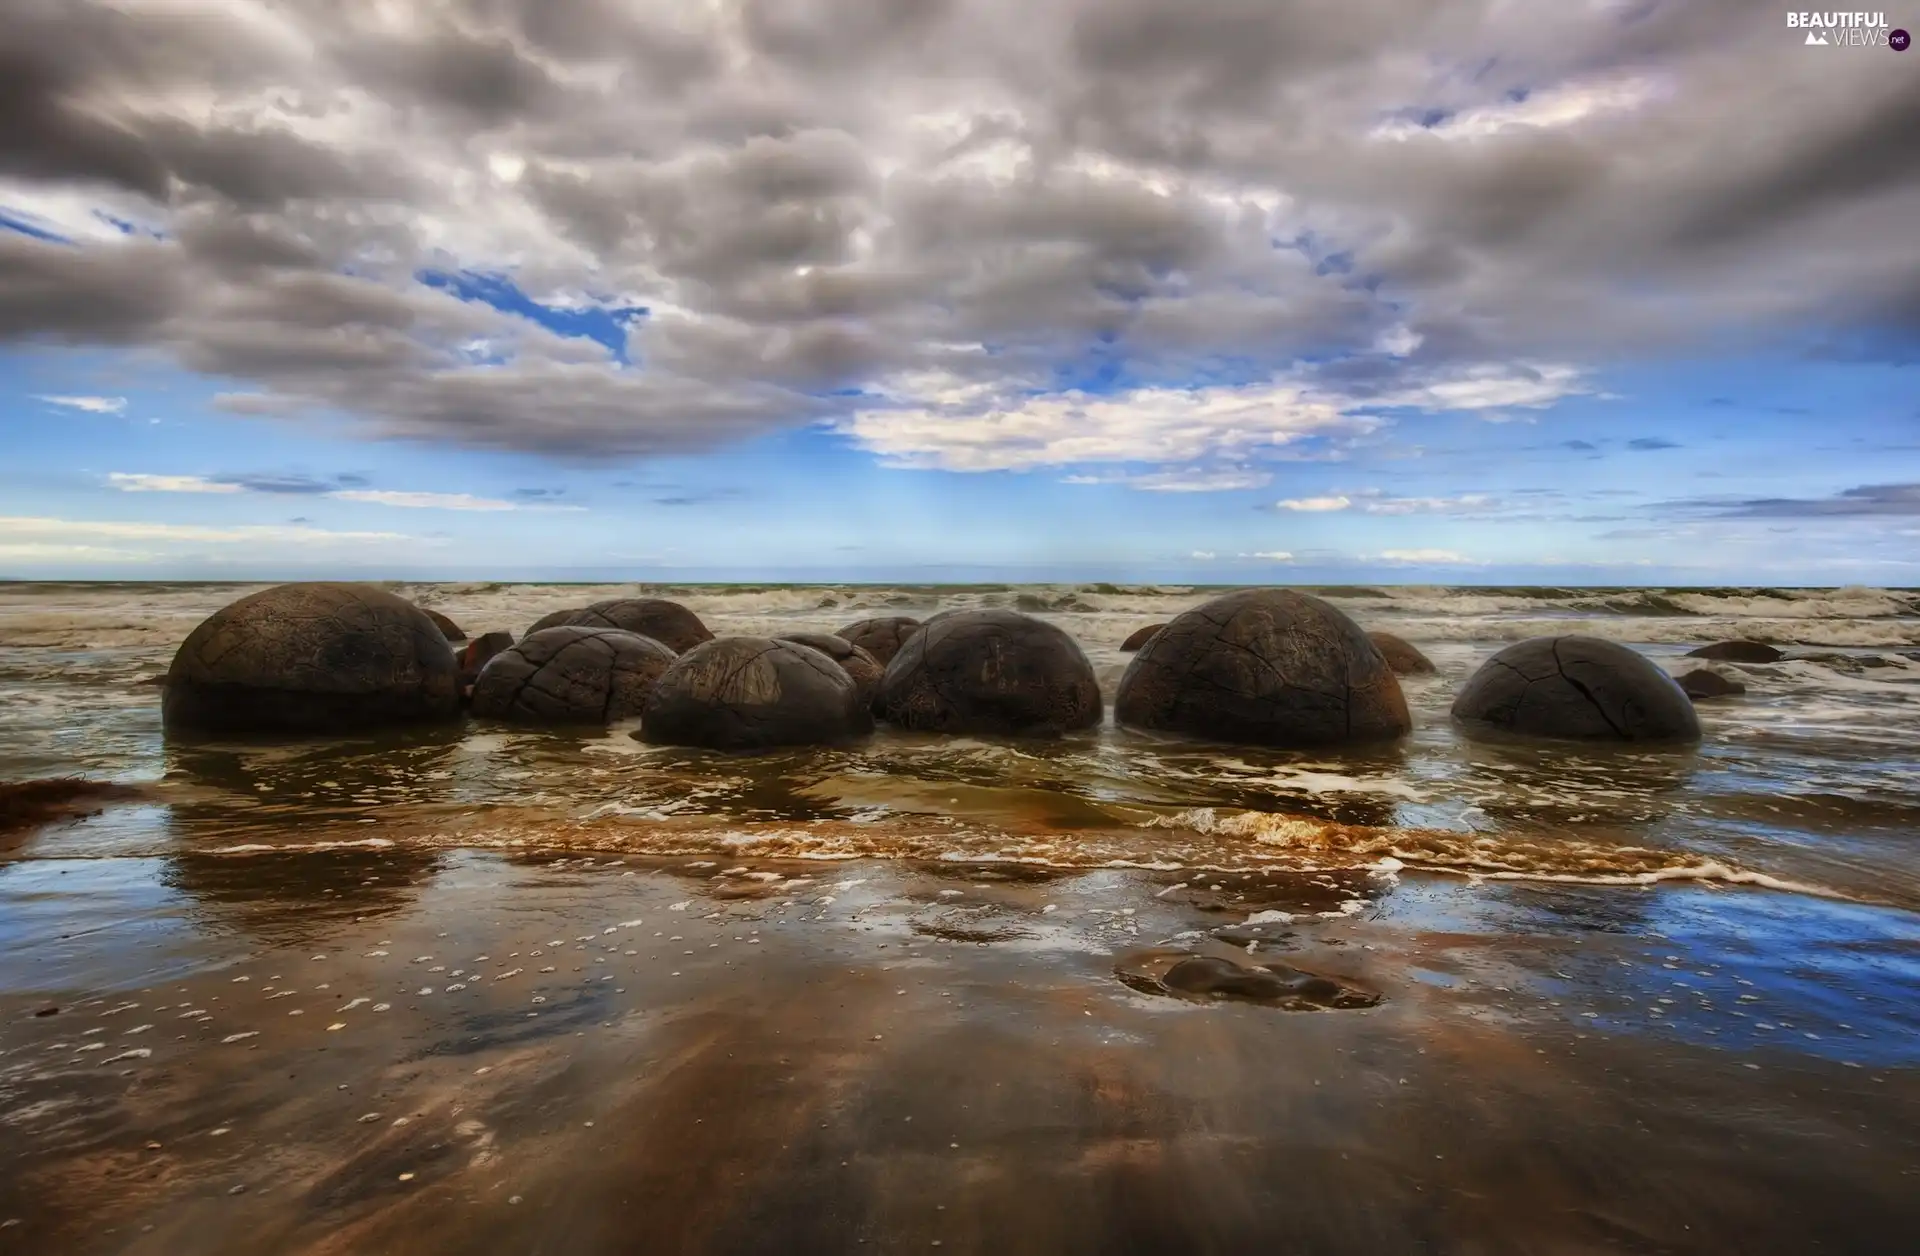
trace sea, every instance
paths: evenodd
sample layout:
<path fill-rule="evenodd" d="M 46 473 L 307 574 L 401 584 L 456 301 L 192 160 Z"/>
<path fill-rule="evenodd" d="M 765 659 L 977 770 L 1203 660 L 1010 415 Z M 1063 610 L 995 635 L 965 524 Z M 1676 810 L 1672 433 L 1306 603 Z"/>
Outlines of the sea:
<path fill-rule="evenodd" d="M 161 731 L 157 678 L 196 623 L 259 585 L 196 583 L 0 584 L 0 781 L 79 775 L 138 787 L 132 800 L 0 842 L 0 1166 L 39 1166 L 0 1193 L 0 1220 L 87 1251 L 162 1251 L 211 1225 L 223 1237 L 193 1250 L 333 1250 L 318 1236 L 353 1224 L 411 1251 L 475 1251 L 536 1183 L 485 1167 L 540 1121 L 445 1096 L 482 1058 L 555 1060 L 553 1035 L 618 1035 L 731 1004 L 749 946 L 842 975 L 920 964 L 927 1027 L 1061 1016 L 1126 1035 L 1147 1060 L 1171 1006 L 1113 978 L 1147 947 L 1266 952 L 1384 993 L 1383 1011 L 1326 1011 L 1314 1023 L 1366 1025 L 1414 1063 L 1446 1025 L 1602 1049 L 1809 1069 L 1866 1089 L 1858 1145 L 1911 1164 L 1920 1045 L 1920 590 L 1881 588 L 1612 588 L 1348 586 L 1309 589 L 1362 624 L 1405 637 L 1436 663 L 1435 674 L 1402 677 L 1415 728 L 1404 744 L 1361 751 L 1290 752 L 1171 739 L 1115 727 L 1110 711 L 1128 636 L 1225 591 L 1175 585 L 587 585 L 469 582 L 383 585 L 479 635 L 602 599 L 640 595 L 682 602 L 720 636 L 834 630 L 863 618 L 981 607 L 1017 609 L 1058 625 L 1081 643 L 1110 710 L 1101 728 L 1051 741 L 929 736 L 884 729 L 858 744 L 741 755 L 645 745 L 631 723 L 585 732 L 466 724 L 324 740 L 174 743 Z M 1628 644 L 1676 676 L 1705 666 L 1746 692 L 1699 703 L 1704 740 L 1688 749 L 1476 745 L 1449 724 L 1452 695 L 1506 643 L 1578 633 Z M 464 1247 L 381 1188 L 339 1182 L 405 1105 L 357 1097 L 370 1075 L 397 1094 L 399 1060 L 434 1069 L 442 1146 L 459 1145 L 463 1197 L 497 1210 Z M 1648 1214 L 1634 1250 L 1789 1250 L 1798 1232 L 1709 1189 L 1699 1233 Z M 86 1201 L 103 1174 L 195 1139 L 170 1173 L 184 1203 L 140 1187 L 105 1225 Z M 959 1012 L 933 994 L 992 972 L 996 989 L 1068 991 L 1093 1003 Z M 1862 1238 L 1916 1219 L 1910 1178 L 1846 1204 Z M 1575 1250 L 1606 1239 L 1599 1209 L 1540 1219 L 1539 1245 L 1444 1250 Z M 1730 1138 L 1751 1102 L 1733 1092 L 1700 1102 L 1689 1139 Z M 1728 638 L 1771 642 L 1787 655 L 1775 664 L 1705 663 L 1687 651 Z M 1267 1051 L 1289 1012 L 1244 1006 L 1246 1039 L 1220 1052 Z M 1585 1115 L 1615 1166 L 1636 1115 Z M 1257 1217 L 1207 1232 L 1220 1242 L 1270 1240 L 1280 1231 Z M 891 1051 L 871 1011 L 846 1013 L 864 1051 Z M 870 1231 L 924 1248 L 932 1230 L 896 1218 Z M 745 1250 L 710 1228 L 672 1250 Z M 699 964 L 704 993 L 683 1007 L 674 981 Z M 238 1010 L 240 995 L 277 989 L 297 998 Z M 1326 1250 L 1370 1250 L 1350 1233 L 1328 1231 Z M 240 1112 L 234 1068 L 259 1073 Z M 1792 1121 L 1838 1110 L 1802 1096 Z M 820 1251 L 855 1241 L 851 1229 L 822 1231 Z M 264 1203 L 262 1177 L 301 1185 Z M 571 979 L 534 956 L 574 955 Z M 556 1153 L 580 1170 L 606 1149 Z M 349 1076 L 354 1034 L 377 1019 Z M 282 1143 L 308 1149 L 255 1170 Z M 344 1091 L 336 1126 L 315 1111 Z M 1574 1195 L 1602 1188 L 1573 1165 Z M 510 1009 L 499 989 L 539 989 Z"/>

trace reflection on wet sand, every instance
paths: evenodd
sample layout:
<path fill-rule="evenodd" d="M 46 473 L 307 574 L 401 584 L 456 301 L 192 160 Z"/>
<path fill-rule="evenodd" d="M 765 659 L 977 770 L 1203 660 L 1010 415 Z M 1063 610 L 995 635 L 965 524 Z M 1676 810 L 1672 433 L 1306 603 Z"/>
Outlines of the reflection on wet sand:
<path fill-rule="evenodd" d="M 62 995 L 56 1016 L 0 995 L 7 1138 L 0 1145 L 0 1218 L 28 1251 L 140 1254 L 724 1253 L 943 1250 L 973 1252 L 1399 1251 L 1769 1253 L 1896 1251 L 1920 1215 L 1906 1172 L 1917 1152 L 1920 949 L 1881 916 L 1801 913 L 1797 954 L 1879 927 L 1885 935 L 1851 967 L 1790 975 L 1750 948 L 1751 916 L 1784 896 L 1518 887 L 1492 893 L 1449 881 L 1032 869 L 522 853 L 450 856 L 386 914 L 295 928 L 310 902 L 266 892 L 245 946 L 210 950 L 184 975 Z M 1282 914 L 1285 934 L 1227 943 L 1222 932 Z M 924 927 L 970 919 L 987 926 L 968 934 Z M 1356 891 L 1361 908 L 1322 907 Z"/>

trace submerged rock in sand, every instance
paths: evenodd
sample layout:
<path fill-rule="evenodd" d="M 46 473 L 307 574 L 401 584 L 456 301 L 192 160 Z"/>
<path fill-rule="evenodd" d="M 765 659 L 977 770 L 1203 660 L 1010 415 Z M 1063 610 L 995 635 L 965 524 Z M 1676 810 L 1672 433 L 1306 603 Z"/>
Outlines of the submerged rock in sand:
<path fill-rule="evenodd" d="M 1745 694 L 1747 690 L 1745 685 L 1707 669 L 1699 669 L 1677 678 L 1677 684 L 1691 699 L 1700 700 Z"/>
<path fill-rule="evenodd" d="M 1610 641 L 1585 636 L 1537 637 L 1506 647 L 1487 661 L 1464 686 L 1452 706 L 1452 716 L 1468 737 L 1515 737 L 1603 741 L 1687 743 L 1699 740 L 1701 728 L 1690 698 L 1666 672 L 1632 649 Z"/>
<path fill-rule="evenodd" d="M 676 659 L 672 651 L 656 640 L 619 629 L 579 626 L 562 626 L 540 630 L 488 660 L 474 683 L 471 708 L 477 717 L 532 724 L 605 724 L 640 714 L 660 677 Z"/>
<path fill-rule="evenodd" d="M 1786 656 L 1782 651 L 1768 644 L 1747 640 L 1733 640 L 1706 645 L 1688 652 L 1684 657 L 1754 664 L 1768 664 L 1782 661 Z"/>
<path fill-rule="evenodd" d="M 369 585 L 321 582 L 282 585 L 243 597 L 206 619 L 184 640 L 168 671 L 162 718 L 167 729 L 212 732 L 337 732 L 448 718 L 458 714 L 457 661 L 446 636 L 426 612 L 391 593 Z"/>
<path fill-rule="evenodd" d="M 1418 649 L 1397 635 L 1379 631 L 1367 632 L 1368 638 L 1380 652 L 1396 675 L 1430 674 L 1436 671 L 1435 665 Z"/>
<path fill-rule="evenodd" d="M 842 667 L 860 690 L 862 703 L 870 707 L 876 695 L 884 667 L 872 654 L 848 640 L 835 634 L 810 633 L 782 634 L 777 640 L 800 645 L 822 652 Z"/>
<path fill-rule="evenodd" d="M 1152 637 L 1165 627 L 1165 623 L 1156 623 L 1141 628 L 1130 634 L 1120 646 L 1122 652 L 1131 653 L 1143 648 Z"/>
<path fill-rule="evenodd" d="M 600 601 L 583 608 L 555 612 L 541 619 L 529 630 L 530 634 L 554 626 L 578 626 L 619 629 L 652 638 L 678 654 L 715 638 L 694 612 L 676 602 L 660 599 L 629 598 Z"/>
<path fill-rule="evenodd" d="M 843 667 L 817 650 L 788 642 L 752 637 L 728 637 L 703 644 L 678 658 L 660 679 L 643 712 L 639 738 L 648 743 L 739 750 L 838 742 L 864 735 L 872 731 L 872 717 L 856 683 Z"/>
<path fill-rule="evenodd" d="M 1123 676 L 1115 705 L 1117 721 L 1132 727 L 1185 734 L 1236 743 L 1300 748 L 1393 740 L 1410 732 L 1411 721 L 1405 698 L 1384 657 L 1355 622 L 1322 599 L 1289 590 L 1253 589 L 1222 596 L 1177 617 L 1143 647 Z"/>
<path fill-rule="evenodd" d="M 834 634 L 866 650 L 884 669 L 908 638 L 922 627 L 921 621 L 910 617 L 882 617 L 863 620 L 843 627 Z"/>
<path fill-rule="evenodd" d="M 1122 958 L 1115 971 L 1121 982 L 1144 992 L 1198 1001 L 1238 1001 L 1297 1011 L 1370 1008 L 1381 1002 L 1380 994 L 1276 962 L 1259 962 L 1172 950 L 1156 949 Z"/>
<path fill-rule="evenodd" d="M 1102 698 L 1092 666 L 1076 642 L 1058 627 L 1015 611 L 977 610 L 943 614 L 930 621 L 907 641 L 883 674 L 876 710 L 887 722 L 918 731 L 1052 736 L 1097 725 L 1103 716 Z"/>

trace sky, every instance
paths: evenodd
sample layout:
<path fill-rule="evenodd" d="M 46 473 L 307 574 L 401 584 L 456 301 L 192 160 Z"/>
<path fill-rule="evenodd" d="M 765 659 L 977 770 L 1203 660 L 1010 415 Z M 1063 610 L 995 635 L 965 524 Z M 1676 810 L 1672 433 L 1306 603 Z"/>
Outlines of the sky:
<path fill-rule="evenodd" d="M 1895 51 L 1884 28 L 1836 26 L 1817 48 L 1784 8 L 1725 0 L 525 0 L 7 0 L 0 61 L 0 578 L 1046 581 L 1920 585 L 1920 51 Z"/>

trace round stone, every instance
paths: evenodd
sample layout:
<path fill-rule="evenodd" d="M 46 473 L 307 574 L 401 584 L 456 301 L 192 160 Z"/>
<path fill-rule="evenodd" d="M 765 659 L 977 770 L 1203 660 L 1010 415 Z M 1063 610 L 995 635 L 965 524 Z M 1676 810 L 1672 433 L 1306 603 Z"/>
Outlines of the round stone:
<path fill-rule="evenodd" d="M 170 730 L 218 733 L 272 732 L 291 733 L 344 732 L 448 718 L 458 713 L 457 663 L 450 643 L 426 612 L 390 592 L 365 584 L 317 582 L 283 585 L 245 596 L 207 618 L 184 640 L 169 668 L 163 702 L 163 724 Z"/>
<path fill-rule="evenodd" d="M 1505 647 L 1483 664 L 1457 695 L 1451 714 L 1466 736 L 1480 738 L 1508 737 L 1627 742 L 1697 742 L 1702 728 L 1689 697 L 1668 674 L 1636 651 L 1617 643 L 1585 636 L 1537 637 Z"/>
<path fill-rule="evenodd" d="M 1769 664 L 1779 662 L 1786 657 L 1784 652 L 1768 644 L 1746 640 L 1735 640 L 1714 643 L 1689 651 L 1685 657 L 1752 664 Z"/>
<path fill-rule="evenodd" d="M 884 668 L 892 659 L 907 639 L 922 626 L 919 620 L 908 617 L 882 617 L 863 620 L 839 629 L 835 634 L 864 649 Z"/>
<path fill-rule="evenodd" d="M 737 750 L 839 742 L 871 733 L 873 720 L 858 686 L 844 668 L 817 649 L 789 642 L 753 637 L 727 637 L 707 642 L 681 655 L 661 677 L 643 713 L 639 738 L 649 743 Z"/>
<path fill-rule="evenodd" d="M 1130 634 L 1120 646 L 1121 651 L 1127 653 L 1133 653 L 1144 647 L 1153 636 L 1166 626 L 1163 622 L 1143 627 Z"/>
<path fill-rule="evenodd" d="M 691 610 L 675 602 L 659 599 L 631 598 L 600 601 L 576 610 L 555 612 L 539 621 L 530 632 L 561 625 L 614 628 L 653 638 L 678 654 L 713 639 L 713 635 Z"/>
<path fill-rule="evenodd" d="M 449 642 L 462 642 L 467 640 L 467 634 L 458 624 L 442 613 L 428 608 L 422 608 L 424 612 L 435 624 Z"/>
<path fill-rule="evenodd" d="M 1391 669 L 1397 675 L 1428 674 L 1436 672 L 1434 664 L 1419 650 L 1399 636 L 1390 633 L 1375 631 L 1367 633 L 1368 638 L 1382 654 Z"/>
<path fill-rule="evenodd" d="M 805 646 L 822 652 L 842 667 L 860 690 L 862 704 L 870 706 L 876 694 L 884 668 L 868 651 L 835 634 L 813 633 L 784 634 L 776 640 Z"/>
<path fill-rule="evenodd" d="M 531 724 L 605 724 L 639 715 L 659 678 L 676 659 L 672 651 L 654 639 L 617 629 L 568 625 L 539 630 L 490 659 L 480 671 L 472 692 L 472 710 L 477 717 Z"/>
<path fill-rule="evenodd" d="M 1058 627 L 1015 611 L 972 610 L 941 614 L 906 640 L 883 674 L 876 710 L 882 718 L 901 727 L 918 731 L 1051 736 L 1100 724 L 1104 711 L 1094 669 L 1076 642 Z"/>
<path fill-rule="evenodd" d="M 1386 741 L 1407 735 L 1412 725 L 1405 698 L 1386 660 L 1354 621 L 1324 600 L 1287 589 L 1252 589 L 1222 596 L 1178 616 L 1140 650 L 1122 678 L 1116 701 L 1116 719 L 1127 726 L 1244 744 L 1299 748 Z"/>

